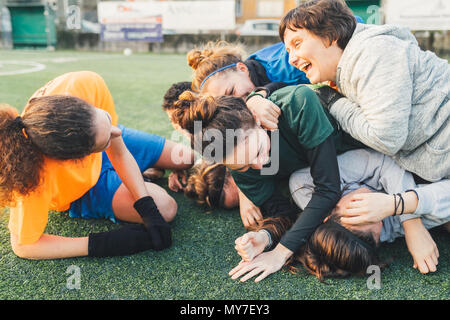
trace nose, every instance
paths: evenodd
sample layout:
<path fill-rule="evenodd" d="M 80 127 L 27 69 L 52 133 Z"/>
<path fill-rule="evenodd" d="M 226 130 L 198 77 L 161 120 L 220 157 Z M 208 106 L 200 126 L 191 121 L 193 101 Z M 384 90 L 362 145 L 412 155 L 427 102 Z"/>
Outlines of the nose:
<path fill-rule="evenodd" d="M 291 52 L 290 50 L 289 57 L 289 61 L 288 59 L 289 64 L 293 65 L 294 67 L 295 65 L 295 63 L 297 60 L 296 54 L 295 56 L 293 49 Z"/>

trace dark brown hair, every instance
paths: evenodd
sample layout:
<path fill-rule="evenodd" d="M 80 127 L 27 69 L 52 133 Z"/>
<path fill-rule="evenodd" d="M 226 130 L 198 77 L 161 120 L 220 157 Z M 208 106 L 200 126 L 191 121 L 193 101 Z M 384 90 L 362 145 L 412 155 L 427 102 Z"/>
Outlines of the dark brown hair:
<path fill-rule="evenodd" d="M 189 172 L 189 177 L 187 181 L 187 185 L 184 192 L 187 197 L 194 199 L 200 204 L 206 204 L 212 209 L 220 207 L 223 207 L 224 195 L 224 188 L 226 187 L 228 179 L 231 175 L 227 169 L 223 164 L 213 164 L 211 165 L 204 161 L 194 166 Z"/>
<path fill-rule="evenodd" d="M 331 216 L 328 221 L 320 225 L 312 234 L 306 243 L 296 252 L 291 257 L 285 264 L 285 268 L 293 273 L 300 271 L 297 265 L 303 265 L 306 271 L 314 275 L 322 282 L 324 278 L 331 277 L 337 278 L 346 277 L 352 275 L 365 275 L 367 268 L 371 265 L 379 265 L 382 269 L 387 265 L 380 261 L 375 251 L 368 249 L 366 245 L 362 245 L 361 240 L 375 247 L 375 242 L 371 234 L 355 231 L 343 230 L 342 227 L 337 227 L 332 221 L 336 222 L 339 217 Z M 266 229 L 271 233 L 274 243 L 279 242 L 283 234 L 287 232 L 293 224 L 293 220 L 283 217 L 276 217 L 262 220 L 254 230 Z M 358 237 L 361 241 L 355 241 L 354 236 Z"/>
<path fill-rule="evenodd" d="M 175 102 L 176 107 L 172 115 L 172 120 L 183 129 L 187 130 L 193 137 L 191 141 L 193 149 L 197 150 L 199 149 L 203 152 L 208 145 L 215 142 L 204 138 L 207 130 L 217 130 L 223 137 L 223 147 L 222 154 L 225 158 L 227 154 L 227 146 L 226 139 L 229 133 L 227 129 L 235 130 L 240 129 L 247 130 L 256 126 L 256 122 L 251 112 L 247 107 L 243 99 L 230 96 L 220 96 L 216 97 L 210 96 L 201 96 L 187 90 L 181 95 L 179 101 Z M 194 138 L 194 123 L 197 121 L 201 122 L 202 128 L 202 136 L 198 139 Z M 234 147 L 238 144 L 235 136 Z M 195 145 L 196 142 L 201 144 Z"/>
<path fill-rule="evenodd" d="M 171 86 L 166 92 L 163 98 L 163 102 L 162 107 L 164 111 L 166 111 L 174 109 L 174 103 L 178 100 L 180 95 L 185 91 L 190 90 L 191 88 L 192 83 L 190 82 L 178 82 L 171 85 Z"/>
<path fill-rule="evenodd" d="M 45 156 L 59 160 L 78 159 L 90 154 L 95 144 L 94 107 L 79 98 L 67 96 L 49 96 L 45 97 L 34 98 L 29 101 L 22 117 L 18 119 L 18 110 L 9 106 L 0 106 L 0 206 L 12 205 L 17 195 L 27 195 L 39 185 L 41 177 L 40 173 L 42 168 Z"/>
<path fill-rule="evenodd" d="M 283 43 L 286 29 L 294 31 L 297 29 L 305 29 L 317 36 L 328 41 L 329 46 L 335 40 L 340 49 L 344 50 L 353 34 L 356 27 L 356 19 L 351 11 L 343 0 L 312 0 L 301 4 L 297 7 L 289 11 L 282 20 L 279 27 L 279 35 Z"/>

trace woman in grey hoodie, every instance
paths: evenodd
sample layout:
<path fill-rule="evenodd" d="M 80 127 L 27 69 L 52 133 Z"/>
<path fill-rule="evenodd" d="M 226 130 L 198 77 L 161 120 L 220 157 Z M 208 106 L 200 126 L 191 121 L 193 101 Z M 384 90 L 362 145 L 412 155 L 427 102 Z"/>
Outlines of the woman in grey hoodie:
<path fill-rule="evenodd" d="M 332 89 L 325 88 L 322 97 L 327 101 L 330 112 L 338 121 L 342 128 L 355 138 L 374 149 L 390 156 L 403 168 L 428 181 L 436 181 L 450 177 L 450 69 L 448 61 L 440 58 L 430 51 L 422 51 L 413 35 L 406 29 L 388 25 L 381 26 L 357 24 L 353 15 L 342 0 L 314 0 L 302 4 L 288 13 L 283 19 L 280 26 L 280 36 L 285 44 L 290 56 L 290 63 L 306 73 L 312 84 L 330 80 L 335 83 L 339 92 L 343 94 L 344 98 L 334 97 Z"/>

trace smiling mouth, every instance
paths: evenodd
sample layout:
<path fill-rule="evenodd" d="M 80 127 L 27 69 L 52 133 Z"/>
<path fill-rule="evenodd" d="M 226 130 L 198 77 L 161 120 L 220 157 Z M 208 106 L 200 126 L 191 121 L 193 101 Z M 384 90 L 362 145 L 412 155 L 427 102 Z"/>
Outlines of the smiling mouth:
<path fill-rule="evenodd" d="M 311 69 L 312 65 L 311 63 L 307 62 L 306 62 L 302 64 L 297 68 L 306 73 Z"/>

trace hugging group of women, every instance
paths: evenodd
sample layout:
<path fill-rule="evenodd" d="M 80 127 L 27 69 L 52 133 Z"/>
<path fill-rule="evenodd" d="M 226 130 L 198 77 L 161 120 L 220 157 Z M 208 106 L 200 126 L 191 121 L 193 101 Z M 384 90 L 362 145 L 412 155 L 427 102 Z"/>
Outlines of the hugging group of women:
<path fill-rule="evenodd" d="M 169 223 L 177 214 L 177 203 L 164 189 L 152 182 L 161 169 L 170 169 L 169 188 L 185 194 L 210 207 L 239 208 L 243 224 L 249 231 L 235 240 L 234 247 L 243 260 L 229 273 L 232 279 L 259 281 L 284 267 L 300 265 L 319 278 L 364 274 L 370 265 L 385 265 L 377 257 L 377 245 L 404 236 L 416 268 L 422 273 L 437 271 L 439 251 L 428 230 L 439 225 L 449 229 L 450 213 L 450 69 L 448 61 L 420 48 L 409 30 L 389 25 L 367 25 L 359 23 L 342 0 L 311 0 L 288 12 L 280 24 L 280 43 L 258 51 L 244 60 L 240 46 L 219 42 L 188 53 L 188 63 L 193 69 L 193 81 L 176 83 L 165 93 L 163 106 L 173 126 L 191 140 L 192 148 L 118 124 L 113 99 L 104 81 L 98 74 L 87 71 L 67 73 L 47 83 L 30 98 L 21 115 L 14 107 L 0 106 L 0 206 L 10 206 L 9 226 L 12 249 L 17 256 L 29 259 L 52 259 L 82 256 L 97 257 L 128 255 L 147 250 L 161 250 L 172 246 L 172 231 Z M 75 238 L 44 234 L 50 210 L 69 211 L 71 217 L 96 218 L 133 222 L 114 230 Z M 203 156 L 196 163 L 194 149 Z"/>

